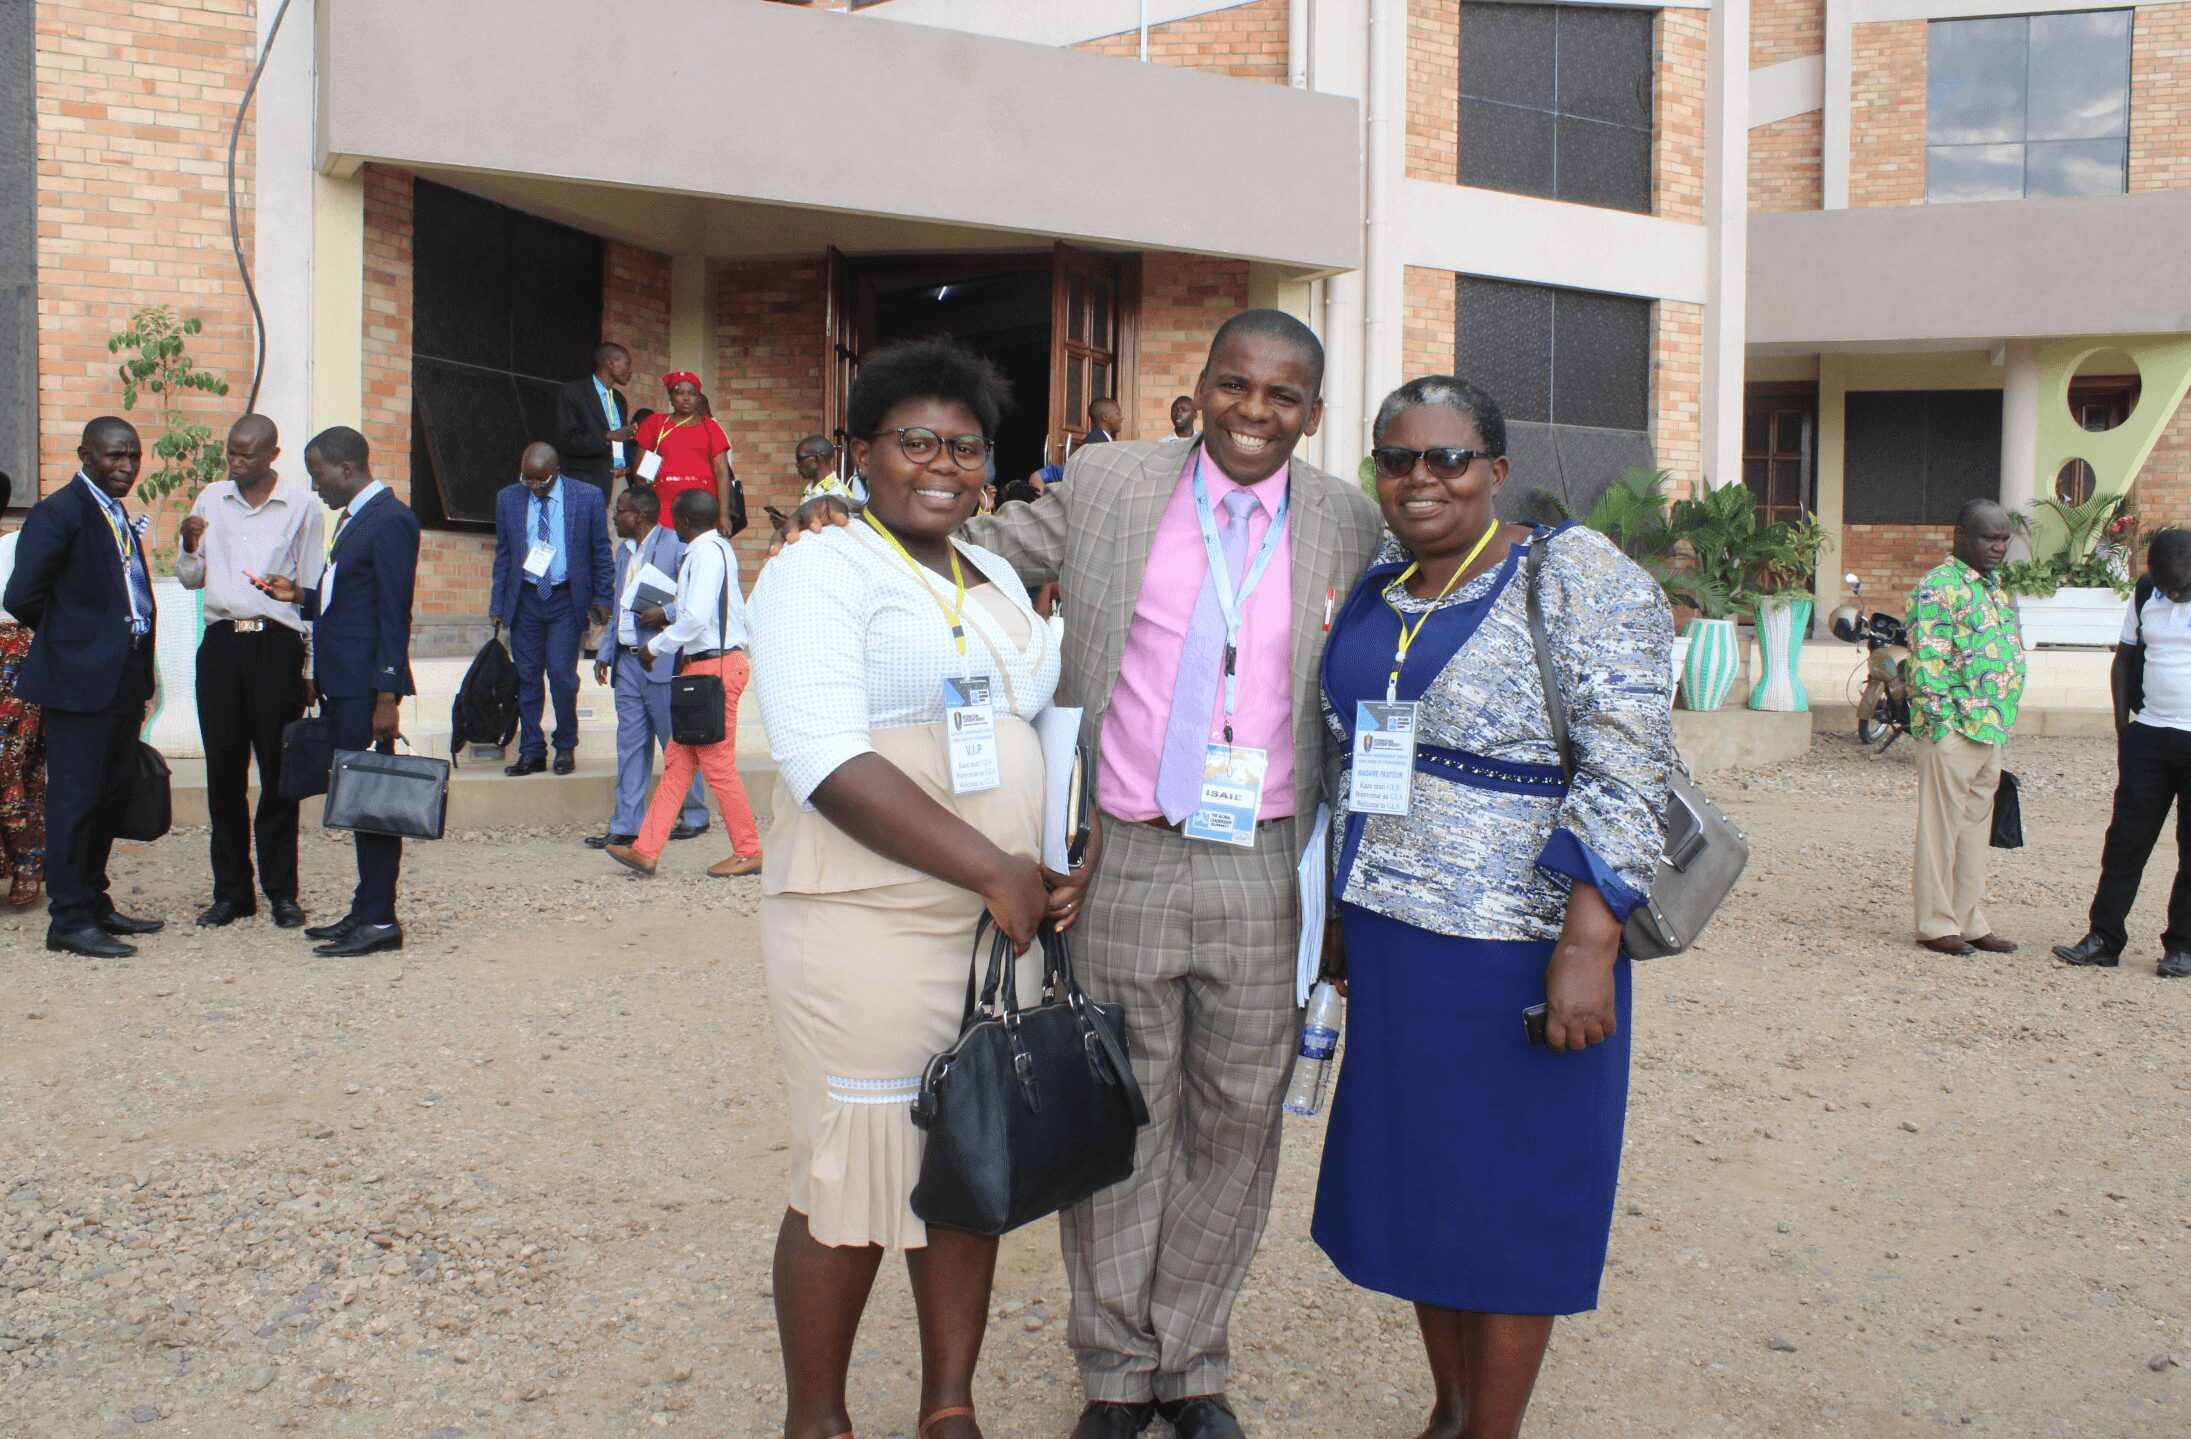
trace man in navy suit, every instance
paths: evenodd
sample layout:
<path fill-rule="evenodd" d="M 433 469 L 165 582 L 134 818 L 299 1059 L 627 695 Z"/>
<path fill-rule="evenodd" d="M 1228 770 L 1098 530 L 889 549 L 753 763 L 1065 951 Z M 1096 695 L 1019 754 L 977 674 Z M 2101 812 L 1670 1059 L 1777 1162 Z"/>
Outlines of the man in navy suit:
<path fill-rule="evenodd" d="M 508 617 L 511 654 L 519 675 L 520 755 L 504 772 L 517 777 L 545 770 L 547 744 L 540 718 L 544 687 L 554 700 L 554 773 L 567 776 L 575 767 L 579 649 L 587 614 L 605 624 L 615 586 L 603 491 L 593 484 L 564 477 L 556 448 L 536 441 L 523 452 L 520 478 L 498 494 L 490 617 L 498 632 Z"/>
<path fill-rule="evenodd" d="M 368 442 L 354 429 L 336 426 L 318 434 L 305 449 L 305 465 L 321 501 L 339 510 L 327 563 L 314 589 L 279 575 L 253 578 L 275 600 L 298 605 L 303 618 L 314 623 L 314 679 L 338 749 L 361 750 L 373 745 L 390 753 L 400 734 L 400 700 L 415 692 L 408 652 L 420 530 L 415 514 L 371 475 Z M 347 915 L 337 923 L 305 929 L 320 956 L 359 956 L 403 947 L 395 906 L 402 840 L 391 836 L 353 832 L 359 880 Z"/>
<path fill-rule="evenodd" d="M 123 958 L 137 951 L 119 937 L 157 932 L 165 922 L 122 915 L 109 898 L 108 859 L 130 791 L 132 749 L 154 690 L 155 615 L 149 572 L 140 536 L 142 521 L 132 521 L 123 506 L 142 465 L 141 438 L 120 418 L 102 416 L 85 426 L 78 451 L 80 473 L 29 511 L 17 542 L 15 566 L 0 603 L 34 634 L 15 686 L 18 697 L 43 708 L 47 752 L 45 820 L 49 925 L 46 949 L 98 958 Z"/>

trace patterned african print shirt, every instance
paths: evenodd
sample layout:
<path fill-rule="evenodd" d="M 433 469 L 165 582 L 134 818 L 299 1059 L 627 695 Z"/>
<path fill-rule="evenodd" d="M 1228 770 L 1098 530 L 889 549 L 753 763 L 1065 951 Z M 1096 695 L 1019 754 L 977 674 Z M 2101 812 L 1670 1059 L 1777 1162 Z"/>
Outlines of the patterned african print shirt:
<path fill-rule="evenodd" d="M 1912 734 L 1932 742 L 1953 731 L 1981 744 L 2003 744 L 2015 722 L 2026 679 L 2026 664 L 2015 607 L 2009 603 L 1997 580 L 1952 557 L 1924 575 L 1911 598 L 1906 616 L 1912 652 L 1911 697 Z"/>

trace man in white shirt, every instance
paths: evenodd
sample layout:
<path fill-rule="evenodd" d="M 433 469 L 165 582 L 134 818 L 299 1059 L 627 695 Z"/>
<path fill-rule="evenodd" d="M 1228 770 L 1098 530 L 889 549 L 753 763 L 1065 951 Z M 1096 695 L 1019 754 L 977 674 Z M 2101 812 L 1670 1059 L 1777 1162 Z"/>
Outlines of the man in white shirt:
<path fill-rule="evenodd" d="M 2056 957 L 2073 966 L 2115 967 L 2127 942 L 2127 921 L 2145 867 L 2173 804 L 2178 808 L 2178 870 L 2170 895 L 2159 977 L 2191 977 L 2191 530 L 2164 529 L 2153 537 L 2148 550 L 2147 576 L 2136 585 L 2115 654 L 2111 678 L 2118 743 L 2119 778 L 2087 935 L 2075 945 L 2054 945 Z"/>
<path fill-rule="evenodd" d="M 757 873 L 761 867 L 761 840 L 736 767 L 737 711 L 750 673 L 744 612 L 735 551 L 718 529 L 720 507 L 716 496 L 703 490 L 685 490 L 672 503 L 673 528 L 686 547 L 679 569 L 674 619 L 656 610 L 638 616 L 638 623 L 662 627 L 643 647 L 638 662 L 651 674 L 658 666 L 675 663 L 678 678 L 713 676 L 720 681 L 723 709 L 720 738 L 697 746 L 672 741 L 666 746 L 664 769 L 635 843 L 606 845 L 603 852 L 642 875 L 652 875 L 675 822 L 680 804 L 696 770 L 705 776 L 716 797 L 734 850 L 733 857 L 709 868 L 710 877 L 732 877 Z M 671 701 L 674 724 L 680 698 L 673 692 Z"/>
<path fill-rule="evenodd" d="M 233 424 L 226 442 L 227 477 L 202 491 L 181 529 L 175 572 L 184 588 L 204 590 L 205 629 L 196 660 L 196 704 L 205 757 L 213 878 L 212 904 L 196 917 L 200 926 L 220 927 L 257 913 L 251 850 L 256 837 L 258 876 L 278 927 L 299 928 L 307 919 L 299 903 L 298 856 L 299 803 L 281 795 L 282 730 L 316 700 L 311 678 L 311 631 L 295 605 L 275 601 L 245 578 L 246 573 L 285 576 L 306 587 L 316 586 L 324 563 L 324 509 L 306 487 L 280 478 L 273 466 L 280 453 L 277 426 L 265 416 L 248 413 Z M 260 777 L 255 824 L 245 792 L 254 756 Z"/>

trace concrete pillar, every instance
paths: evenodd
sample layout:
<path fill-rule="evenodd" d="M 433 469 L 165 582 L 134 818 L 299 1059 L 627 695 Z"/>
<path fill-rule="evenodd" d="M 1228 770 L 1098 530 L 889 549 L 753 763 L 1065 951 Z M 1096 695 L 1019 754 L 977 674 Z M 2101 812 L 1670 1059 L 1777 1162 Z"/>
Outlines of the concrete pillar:
<path fill-rule="evenodd" d="M 239 156 L 239 185 L 252 192 L 247 213 L 251 231 L 246 250 L 264 322 L 266 364 L 256 409 L 276 420 L 292 458 L 290 468 L 301 478 L 301 446 L 315 430 L 312 375 L 313 270 L 315 198 L 315 0 L 293 0 L 271 50 L 264 49 L 276 6 L 260 5 L 258 19 L 259 42 L 268 61 L 253 101 L 254 136 Z M 228 376 L 234 409 L 241 413 L 252 381 L 247 373 Z"/>
<path fill-rule="evenodd" d="M 1826 0 L 1824 16 L 1824 65 L 1822 131 L 1822 205 L 1827 210 L 1849 207 L 1852 129 L 1853 47 L 1852 0 Z"/>
<path fill-rule="evenodd" d="M 1405 170 L 1407 53 L 1407 6 L 1404 0 L 1370 0 L 1367 69 L 1365 157 L 1365 231 L 1363 280 L 1361 405 L 1354 453 L 1366 453 L 1370 443 L 1369 426 L 1382 399 L 1404 379 L 1405 264 L 1398 234 L 1398 211 Z"/>
<path fill-rule="evenodd" d="M 1833 549 L 1822 557 L 1814 578 L 1817 610 L 1824 613 L 1847 598 L 1842 577 L 1849 569 L 1845 532 L 1845 424 L 1847 381 L 1845 356 L 1829 352 L 1818 357 L 1818 419 L 1815 439 L 1816 467 L 1815 517 L 1836 539 Z M 1881 607 L 1893 608 L 1891 595 Z M 1876 595 L 1876 576 L 1866 577 L 1873 581 Z"/>
<path fill-rule="evenodd" d="M 364 216 L 365 186 L 361 171 L 343 175 L 312 175 L 310 366 L 310 434 L 333 425 L 360 426 L 363 418 L 362 387 Z M 301 451 L 301 441 L 291 440 L 293 454 Z"/>
<path fill-rule="evenodd" d="M 2003 394 L 2001 444 L 2000 501 L 2008 510 L 2030 512 L 2039 493 L 2038 438 L 2041 398 L 2040 340 L 2018 339 L 2003 343 Z"/>
<path fill-rule="evenodd" d="M 1740 484 L 1745 400 L 1748 194 L 1749 10 L 1747 4 L 1718 4 L 1709 12 L 1708 35 L 1706 143 L 1707 302 L 1705 306 L 1700 403 L 1700 456 L 1707 485 Z"/>
<path fill-rule="evenodd" d="M 698 254 L 672 255 L 669 346 L 672 368 L 685 369 L 706 378 L 715 371 L 714 321 L 710 309 L 711 295 L 706 256 Z M 713 391 L 719 386 L 713 381 L 706 387 Z"/>

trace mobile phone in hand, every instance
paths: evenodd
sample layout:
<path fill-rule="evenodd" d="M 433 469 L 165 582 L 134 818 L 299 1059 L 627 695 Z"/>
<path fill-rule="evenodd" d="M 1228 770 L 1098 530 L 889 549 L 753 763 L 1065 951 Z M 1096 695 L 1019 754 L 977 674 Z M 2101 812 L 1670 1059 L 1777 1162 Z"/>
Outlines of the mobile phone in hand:
<path fill-rule="evenodd" d="M 1548 1046 L 1547 1027 L 1548 1004 L 1540 1003 L 1524 1009 L 1522 1015 L 1526 1040 L 1531 1046 Z"/>

